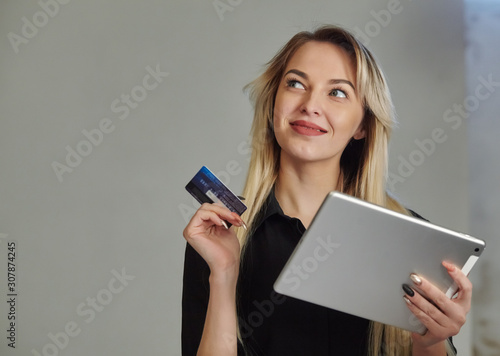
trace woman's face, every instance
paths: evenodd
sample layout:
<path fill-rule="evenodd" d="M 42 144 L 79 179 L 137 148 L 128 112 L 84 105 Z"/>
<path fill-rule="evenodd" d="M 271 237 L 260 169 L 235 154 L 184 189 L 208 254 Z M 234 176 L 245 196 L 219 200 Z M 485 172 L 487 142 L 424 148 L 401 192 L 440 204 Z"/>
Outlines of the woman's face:
<path fill-rule="evenodd" d="M 293 160 L 303 162 L 322 161 L 329 163 L 340 164 L 340 158 L 344 149 L 352 138 L 359 139 L 363 138 L 365 134 L 362 124 L 364 110 L 356 91 L 356 74 L 349 58 L 343 49 L 332 44 L 321 42 L 308 42 L 297 50 L 288 63 L 276 95 L 274 110 L 274 130 L 277 141 L 281 148 L 282 160 L 284 155 Z"/>

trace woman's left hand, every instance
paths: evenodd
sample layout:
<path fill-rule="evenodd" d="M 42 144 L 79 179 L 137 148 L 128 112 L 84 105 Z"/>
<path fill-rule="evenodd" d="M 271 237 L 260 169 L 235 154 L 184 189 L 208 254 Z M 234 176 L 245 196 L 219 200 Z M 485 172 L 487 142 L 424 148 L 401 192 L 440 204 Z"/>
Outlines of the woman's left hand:
<path fill-rule="evenodd" d="M 412 279 L 414 283 L 426 296 L 429 300 L 423 297 L 415 290 L 413 297 L 407 291 L 405 297 L 407 301 L 407 306 L 427 329 L 427 331 L 423 336 L 413 332 L 412 337 L 414 345 L 420 348 L 427 348 L 436 345 L 457 334 L 466 321 L 466 316 L 470 309 L 471 304 L 472 284 L 462 271 L 452 264 L 443 261 L 443 266 L 447 269 L 448 273 L 455 282 L 458 287 L 458 291 L 456 297 L 451 299 L 431 283 L 420 276 L 413 275 Z"/>

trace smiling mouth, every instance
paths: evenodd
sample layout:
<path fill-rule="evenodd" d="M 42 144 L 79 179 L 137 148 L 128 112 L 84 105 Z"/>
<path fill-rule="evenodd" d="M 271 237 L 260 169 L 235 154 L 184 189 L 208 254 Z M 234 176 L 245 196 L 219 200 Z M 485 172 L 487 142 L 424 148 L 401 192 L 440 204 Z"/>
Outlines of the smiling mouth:
<path fill-rule="evenodd" d="M 327 131 L 318 126 L 317 125 L 299 122 L 294 122 L 290 123 L 291 126 L 295 126 L 299 127 L 313 131 L 315 131 L 323 133 L 327 133 Z"/>

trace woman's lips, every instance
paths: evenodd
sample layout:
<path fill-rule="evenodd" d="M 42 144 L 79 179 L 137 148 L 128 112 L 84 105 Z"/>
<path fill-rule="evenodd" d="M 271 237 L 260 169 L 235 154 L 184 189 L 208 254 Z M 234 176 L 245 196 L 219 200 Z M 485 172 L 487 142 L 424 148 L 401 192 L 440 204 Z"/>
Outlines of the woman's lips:
<path fill-rule="evenodd" d="M 317 136 L 325 134 L 327 131 L 323 128 L 313 123 L 306 121 L 302 120 L 298 120 L 296 121 L 290 123 L 290 124 L 293 130 L 300 134 L 308 136 Z"/>

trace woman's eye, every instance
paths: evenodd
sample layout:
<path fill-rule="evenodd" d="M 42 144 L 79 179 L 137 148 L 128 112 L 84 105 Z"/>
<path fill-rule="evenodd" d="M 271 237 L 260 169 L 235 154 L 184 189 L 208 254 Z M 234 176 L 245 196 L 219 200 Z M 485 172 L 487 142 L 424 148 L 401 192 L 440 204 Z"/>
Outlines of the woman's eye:
<path fill-rule="evenodd" d="M 330 93 L 331 96 L 342 98 L 347 98 L 347 94 L 343 91 L 339 89 L 333 89 Z"/>
<path fill-rule="evenodd" d="M 305 88 L 303 86 L 299 81 L 295 80 L 288 80 L 287 82 L 287 86 L 292 88 L 303 89 Z"/>

